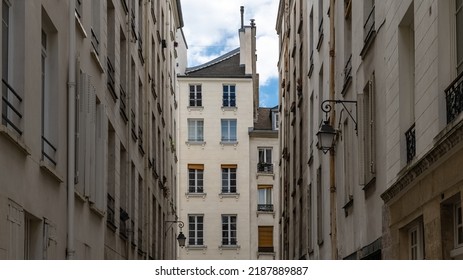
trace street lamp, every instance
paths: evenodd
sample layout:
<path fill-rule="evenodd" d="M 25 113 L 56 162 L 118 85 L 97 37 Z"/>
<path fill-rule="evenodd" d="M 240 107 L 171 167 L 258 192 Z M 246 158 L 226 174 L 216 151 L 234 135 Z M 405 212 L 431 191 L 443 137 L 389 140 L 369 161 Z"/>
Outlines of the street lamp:
<path fill-rule="evenodd" d="M 182 229 L 184 226 L 184 222 L 182 221 L 177 220 L 175 221 L 165 221 L 165 223 L 170 223 L 175 224 L 173 223 L 178 223 L 178 227 L 180 228 L 180 232 L 177 238 L 178 243 L 181 248 L 183 248 L 185 246 L 186 240 L 186 236 L 183 234 Z M 167 229 L 166 232 L 167 234 Z"/>
<path fill-rule="evenodd" d="M 357 110 L 357 101 L 345 100 L 324 100 L 321 105 L 321 109 L 325 114 L 325 119 L 316 135 L 318 139 L 318 149 L 322 151 L 325 155 L 329 151 L 333 149 L 335 144 L 335 136 L 337 135 L 337 131 L 333 128 L 328 117 L 328 113 L 332 111 L 332 107 L 330 103 L 334 103 L 335 104 L 339 103 L 343 106 L 350 117 L 354 123 L 356 132 L 357 132 L 357 122 L 345 105 L 345 103 L 351 103 L 355 104 Z M 340 119 L 341 121 L 341 114 Z"/>

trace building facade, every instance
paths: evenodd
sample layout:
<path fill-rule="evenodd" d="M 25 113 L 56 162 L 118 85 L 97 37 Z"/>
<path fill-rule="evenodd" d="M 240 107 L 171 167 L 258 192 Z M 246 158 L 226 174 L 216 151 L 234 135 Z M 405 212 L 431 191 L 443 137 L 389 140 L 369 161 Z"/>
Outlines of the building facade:
<path fill-rule="evenodd" d="M 280 39 L 280 59 L 281 163 L 281 256 L 286 259 L 310 258 L 319 259 L 440 259 L 461 258 L 461 179 L 456 167 L 461 159 L 460 115 L 461 81 L 461 18 L 461 1 L 285 1 L 281 0 L 276 26 Z M 319 136 L 323 125 L 329 125 L 333 128 L 332 148 L 323 151 Z"/>
<path fill-rule="evenodd" d="M 186 247 L 180 251 L 180 259 L 241 259 L 274 258 L 277 230 L 272 201 L 274 178 L 272 155 L 277 151 L 276 134 L 271 127 L 263 126 L 264 131 L 253 130 L 258 113 L 258 77 L 256 71 L 255 36 L 256 28 L 252 20 L 250 26 L 244 26 L 243 22 L 239 31 L 240 47 L 209 62 L 195 67 L 187 68 L 184 75 L 179 76 L 180 94 L 179 110 L 180 116 L 179 135 L 179 192 L 180 220 L 185 222 L 187 241 Z M 266 148 L 261 152 L 268 156 L 262 166 L 262 172 L 258 171 L 259 148 Z M 270 123 L 272 115 L 267 109 L 260 118 Z M 267 195 L 262 194 L 262 207 L 258 208 L 259 185 Z M 267 243 L 259 244 L 259 230 L 263 230 L 261 234 Z M 259 245 L 264 252 L 259 252 Z"/>
<path fill-rule="evenodd" d="M 176 94 L 176 62 L 178 58 L 176 36 L 183 24 L 180 1 L 113 0 L 103 1 L 15 1 L 3 0 L 2 5 L 2 119 L 0 143 L 1 159 L 0 190 L 1 208 L 0 259 L 176 259 L 177 229 L 168 221 L 176 221 L 176 120 L 177 99 Z"/>

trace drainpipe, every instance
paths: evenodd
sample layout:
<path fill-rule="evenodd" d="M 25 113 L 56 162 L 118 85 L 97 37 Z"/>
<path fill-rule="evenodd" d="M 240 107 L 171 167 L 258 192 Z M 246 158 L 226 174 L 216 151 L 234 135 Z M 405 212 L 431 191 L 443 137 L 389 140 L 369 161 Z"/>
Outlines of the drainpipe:
<path fill-rule="evenodd" d="M 74 259 L 75 254 L 74 241 L 74 189 L 75 167 L 75 111 L 76 89 L 76 74 L 75 63 L 76 59 L 75 36 L 75 0 L 69 0 L 69 31 L 68 78 L 68 133 L 67 137 L 68 142 L 67 157 L 68 160 L 67 165 L 68 168 L 67 173 L 67 243 L 66 258 L 70 260 Z"/>
<path fill-rule="evenodd" d="M 258 82 L 259 84 L 256 68 L 256 62 L 257 58 L 256 51 L 256 27 L 255 20 L 251 18 L 251 53 L 252 75 L 253 89 L 254 109 L 253 116 L 255 121 L 257 121 L 257 110 L 259 106 L 259 87 Z"/>
<path fill-rule="evenodd" d="M 331 238 L 331 251 L 332 249 L 331 257 L 334 261 L 338 259 L 337 239 L 337 226 L 336 222 L 337 212 L 336 190 L 335 169 L 335 152 L 333 148 L 330 153 L 330 216 Z M 333 100 L 335 99 L 335 25 L 335 0 L 330 0 L 330 53 L 329 51 L 330 59 L 329 92 L 330 99 Z M 334 107 L 330 114 L 330 123 L 334 128 L 336 115 Z"/>

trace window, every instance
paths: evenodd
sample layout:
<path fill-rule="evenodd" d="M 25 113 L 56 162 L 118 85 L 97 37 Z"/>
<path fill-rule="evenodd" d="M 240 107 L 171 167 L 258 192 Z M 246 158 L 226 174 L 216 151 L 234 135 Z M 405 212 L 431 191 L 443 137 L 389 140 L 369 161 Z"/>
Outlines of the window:
<path fill-rule="evenodd" d="M 236 107 L 236 96 L 235 85 L 223 85 L 223 107 Z"/>
<path fill-rule="evenodd" d="M 202 86 L 200 85 L 190 85 L 189 100 L 189 106 L 194 107 L 201 107 L 202 105 Z"/>
<path fill-rule="evenodd" d="M 237 216 L 235 215 L 222 215 L 222 245 L 227 246 L 233 245 L 237 245 Z"/>
<path fill-rule="evenodd" d="M 271 185 L 258 185 L 258 211 L 268 211 L 272 212 L 273 210 L 272 197 L 272 192 L 273 186 Z"/>
<path fill-rule="evenodd" d="M 204 131 L 203 126 L 204 124 L 203 119 L 188 119 L 188 141 L 197 142 L 204 142 L 203 129 Z"/>
<path fill-rule="evenodd" d="M 258 150 L 258 162 L 257 171 L 260 172 L 264 172 L 264 173 L 268 172 L 272 173 L 273 172 L 272 153 L 272 148 L 259 147 Z"/>
<path fill-rule="evenodd" d="M 221 135 L 222 133 L 221 140 L 223 142 L 236 142 L 237 140 L 237 123 L 236 119 L 222 119 L 221 122 Z"/>
<path fill-rule="evenodd" d="M 204 229 L 204 216 L 202 215 L 188 215 L 189 232 L 188 237 L 188 243 L 190 246 L 199 245 L 204 245 L 204 237 L 203 233 Z"/>
<path fill-rule="evenodd" d="M 92 0 L 92 17 L 91 38 L 91 42 L 94 52 L 95 50 L 96 56 L 99 56 L 100 48 L 100 22 L 101 18 L 100 11 L 100 3 L 102 3 L 98 0 Z"/>
<path fill-rule="evenodd" d="M 204 192 L 203 187 L 204 165 L 202 164 L 189 164 L 188 167 L 189 181 L 189 185 L 188 192 L 191 193 L 202 193 Z"/>
<path fill-rule="evenodd" d="M 316 196 L 317 202 L 317 235 L 318 245 L 324 244 L 323 243 L 323 202 L 322 185 L 321 168 L 320 166 L 317 170 L 316 178 L 317 182 L 316 181 L 317 185 L 316 184 L 317 190 Z"/>
<path fill-rule="evenodd" d="M 360 156 L 359 154 L 360 170 L 360 185 L 368 185 L 375 176 L 375 124 L 375 84 L 374 73 L 367 83 L 362 94 L 358 95 L 359 112 L 360 120 L 359 130 L 360 142 L 361 147 L 359 148 Z"/>
<path fill-rule="evenodd" d="M 236 178 L 236 174 L 237 166 L 235 165 L 222 165 L 222 193 L 236 193 L 236 185 L 237 181 Z"/>
<path fill-rule="evenodd" d="M 273 226 L 259 226 L 258 229 L 258 252 L 274 252 L 273 241 Z"/>
<path fill-rule="evenodd" d="M 13 61 L 16 57 L 14 57 L 14 53 L 11 51 L 13 47 L 15 35 L 21 36 L 17 31 L 13 29 L 13 7 L 10 1 L 3 0 L 2 3 L 2 110 L 2 124 L 14 130 L 19 136 L 23 133 L 21 125 L 22 113 L 22 107 L 21 109 L 22 98 L 15 89 L 13 85 L 13 77 L 12 79 L 13 67 L 19 66 L 18 64 L 14 64 Z"/>
<path fill-rule="evenodd" d="M 273 112 L 272 115 L 272 129 L 275 130 L 279 130 L 279 113 L 275 112 Z"/>
<path fill-rule="evenodd" d="M 455 248 L 462 247 L 463 245 L 463 230 L 462 211 L 461 202 L 459 202 L 455 204 L 454 209 L 454 218 L 455 238 Z"/>
<path fill-rule="evenodd" d="M 319 37 L 317 45 L 317 50 L 320 51 L 321 45 L 324 37 L 323 30 L 323 0 L 319 0 L 318 3 L 318 12 L 319 28 L 318 26 Z"/>
<path fill-rule="evenodd" d="M 421 222 L 417 222 L 408 230 L 409 252 L 409 259 L 414 260 L 419 260 L 424 258 L 423 249 L 423 230 L 422 228 L 423 226 Z"/>
<path fill-rule="evenodd" d="M 463 72 L 463 0 L 456 0 L 456 21 L 457 53 L 457 73 L 459 74 Z"/>

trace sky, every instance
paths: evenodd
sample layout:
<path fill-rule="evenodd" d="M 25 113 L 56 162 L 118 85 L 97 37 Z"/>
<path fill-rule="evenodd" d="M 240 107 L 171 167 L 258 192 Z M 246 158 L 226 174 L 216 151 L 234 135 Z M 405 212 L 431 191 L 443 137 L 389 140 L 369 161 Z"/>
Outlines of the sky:
<path fill-rule="evenodd" d="M 240 6 L 244 6 L 244 25 L 250 25 L 250 19 L 255 19 L 256 27 L 257 69 L 260 80 L 260 107 L 272 107 L 278 105 L 278 71 L 277 67 L 278 57 L 278 37 L 275 29 L 279 0 L 181 0 L 184 25 L 183 29 L 188 46 L 188 67 L 199 65 L 209 61 L 219 56 L 239 47 L 238 31 L 241 25 Z"/>

